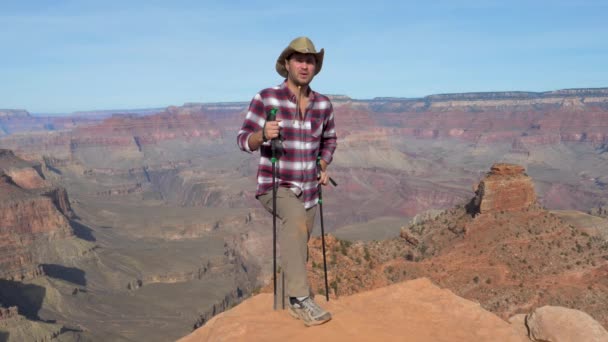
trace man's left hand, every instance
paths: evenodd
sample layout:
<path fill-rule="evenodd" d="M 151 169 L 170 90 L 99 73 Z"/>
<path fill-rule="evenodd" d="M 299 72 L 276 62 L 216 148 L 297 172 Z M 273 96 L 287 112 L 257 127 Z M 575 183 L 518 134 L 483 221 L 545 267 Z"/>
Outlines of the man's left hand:
<path fill-rule="evenodd" d="M 320 171 L 319 178 L 319 184 L 326 185 L 328 184 L 329 178 L 329 173 L 326 171 Z"/>
<path fill-rule="evenodd" d="M 326 185 L 328 185 L 327 184 L 329 180 L 329 175 L 327 171 L 327 164 L 324 160 L 320 160 L 319 163 L 320 167 L 319 178 L 319 184 Z"/>

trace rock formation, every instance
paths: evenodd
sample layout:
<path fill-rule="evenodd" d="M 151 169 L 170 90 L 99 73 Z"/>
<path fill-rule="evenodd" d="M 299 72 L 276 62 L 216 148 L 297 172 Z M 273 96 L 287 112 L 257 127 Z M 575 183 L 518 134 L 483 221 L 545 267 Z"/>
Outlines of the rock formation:
<path fill-rule="evenodd" d="M 34 278 L 42 273 L 38 264 L 33 261 L 30 249 L 35 241 L 41 239 L 60 239 L 74 235 L 67 219 L 72 215 L 67 194 L 64 189 L 51 187 L 49 183 L 42 178 L 36 169 L 36 165 L 25 161 L 17 157 L 10 150 L 0 150 L 0 237 L 0 256 L 0 279 L 19 280 Z"/>
<path fill-rule="evenodd" d="M 285 311 L 272 311 L 272 294 L 261 294 L 247 300 L 236 307 L 213 318 L 201 328 L 180 340 L 180 342 L 213 341 L 386 341 L 492 341 L 527 341 L 528 339 L 513 326 L 481 308 L 478 304 L 456 296 L 451 292 L 436 286 L 426 279 L 418 279 L 331 301 L 327 304 L 319 295 L 316 300 L 333 313 L 333 319 L 326 324 L 312 328 L 306 328 L 301 321 L 295 320 Z"/>
<path fill-rule="evenodd" d="M 18 309 L 16 306 L 8 307 L 10 308 L 5 308 L 1 307 L 1 302 L 0 304 L 0 320 L 6 319 L 17 316 L 18 314 Z"/>
<path fill-rule="evenodd" d="M 591 209 L 589 212 L 590 215 L 592 215 L 601 217 L 608 218 L 608 205 L 606 206 L 602 206 L 595 208 Z"/>
<path fill-rule="evenodd" d="M 532 341 L 543 341 L 562 342 L 575 341 L 598 342 L 608 341 L 608 332 L 596 321 L 586 313 L 576 310 L 552 306 L 544 306 L 525 316 L 525 322 L 529 332 L 529 336 Z"/>
<path fill-rule="evenodd" d="M 52 241 L 73 237 L 73 232 L 68 220 L 74 215 L 65 189 L 54 186 L 43 177 L 40 164 L 29 162 L 18 157 L 10 150 L 0 149 L 0 300 L 13 306 L 3 307 L 0 303 L 0 339 L 6 331 L 12 341 L 40 340 L 50 340 L 62 333 L 63 325 L 34 320 L 37 311 L 36 304 L 27 300 L 11 304 L 19 295 L 15 295 L 15 289 L 29 287 L 21 282 L 42 276 L 45 272 L 40 264 L 44 263 L 38 252 L 48 249 L 48 244 Z M 37 298 L 39 290 L 31 290 L 30 297 Z M 42 288 L 31 284 L 30 289 Z M 20 311 L 24 311 L 24 316 L 20 315 Z"/>
<path fill-rule="evenodd" d="M 461 205 L 445 211 L 433 218 L 415 223 L 402 229 L 402 237 L 385 241 L 359 242 L 342 241 L 331 237 L 326 238 L 328 272 L 331 295 L 343 296 L 409 279 L 427 277 L 440 286 L 445 287 L 466 298 L 478 301 L 485 308 L 506 319 L 512 315 L 545 305 L 563 306 L 584 311 L 604 325 L 608 325 L 608 242 L 598 236 L 593 236 L 565 222 L 557 216 L 535 205 L 531 183 L 518 166 L 496 165 L 484 181 L 486 190 L 480 204 L 489 197 L 492 203 L 479 212 L 471 212 L 470 206 Z M 321 244 L 318 238 L 310 243 L 311 263 L 309 267 L 315 293 L 324 292 Z M 516 192 L 508 188 L 509 184 L 518 187 Z"/>
<path fill-rule="evenodd" d="M 500 163 L 492 166 L 491 170 L 483 180 L 479 184 L 476 191 L 476 196 L 473 201 L 475 208 L 472 209 L 480 213 L 508 211 L 520 211 L 529 208 L 536 203 L 536 195 L 531 178 L 526 175 L 522 166 L 511 164 Z"/>
<path fill-rule="evenodd" d="M 0 316 L 0 337 L 3 341 L 7 341 L 11 342 L 16 341 L 52 341 L 62 334 L 64 328 L 61 324 L 28 320 L 23 316 L 16 314 L 4 319 Z M 76 337 L 71 340 L 78 340 Z"/>

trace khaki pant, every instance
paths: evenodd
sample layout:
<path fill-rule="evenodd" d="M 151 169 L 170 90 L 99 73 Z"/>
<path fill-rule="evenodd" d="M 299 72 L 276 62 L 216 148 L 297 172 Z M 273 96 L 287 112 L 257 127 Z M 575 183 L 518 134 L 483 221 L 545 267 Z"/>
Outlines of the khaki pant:
<path fill-rule="evenodd" d="M 314 220 L 316 212 L 316 206 L 306 210 L 302 201 L 289 189 L 280 186 L 277 190 L 276 213 L 282 224 L 277 230 L 278 249 L 280 252 L 280 264 L 285 277 L 286 294 L 290 297 L 301 297 L 310 295 L 310 289 L 307 274 L 306 266 L 308 259 L 308 246 L 307 244 L 314 226 Z M 258 199 L 265 208 L 272 214 L 273 209 L 272 190 L 267 193 L 259 196 Z"/>

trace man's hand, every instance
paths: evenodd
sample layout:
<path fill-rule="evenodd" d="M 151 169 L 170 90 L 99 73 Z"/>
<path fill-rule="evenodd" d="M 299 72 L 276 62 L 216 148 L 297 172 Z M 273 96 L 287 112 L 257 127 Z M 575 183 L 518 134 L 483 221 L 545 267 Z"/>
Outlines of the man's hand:
<path fill-rule="evenodd" d="M 322 159 L 319 161 L 320 169 L 321 169 L 319 173 L 318 182 L 318 183 L 326 186 L 329 180 L 329 174 L 327 171 L 327 163 L 323 160 Z"/>
<path fill-rule="evenodd" d="M 329 175 L 327 171 L 320 171 L 319 178 L 319 184 L 326 185 L 328 184 L 329 179 Z"/>
<path fill-rule="evenodd" d="M 264 137 L 269 140 L 279 137 L 279 123 L 281 120 L 275 121 L 267 121 L 263 129 L 259 130 L 252 134 L 250 136 L 248 140 L 248 145 L 251 151 L 255 151 L 262 145 L 264 141 Z"/>
<path fill-rule="evenodd" d="M 276 121 L 267 121 L 264 127 L 264 136 L 265 136 L 267 140 L 271 140 L 275 138 L 279 137 L 279 128 L 280 130 L 279 124 L 282 120 L 278 120 Z"/>

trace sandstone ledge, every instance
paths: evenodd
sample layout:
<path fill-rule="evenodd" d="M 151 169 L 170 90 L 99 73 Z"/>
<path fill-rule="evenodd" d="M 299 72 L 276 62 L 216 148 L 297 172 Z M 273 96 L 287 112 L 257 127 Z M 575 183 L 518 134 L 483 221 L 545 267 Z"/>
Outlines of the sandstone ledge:
<path fill-rule="evenodd" d="M 333 313 L 333 320 L 322 326 L 307 328 L 301 322 L 294 319 L 285 311 L 272 311 L 272 294 L 261 294 L 247 300 L 236 307 L 213 318 L 206 325 L 178 341 L 181 342 L 212 341 L 402 341 L 528 341 L 515 327 L 482 308 L 476 303 L 457 296 L 450 291 L 435 286 L 426 277 L 326 302 L 322 296 L 317 297 L 318 301 Z"/>

